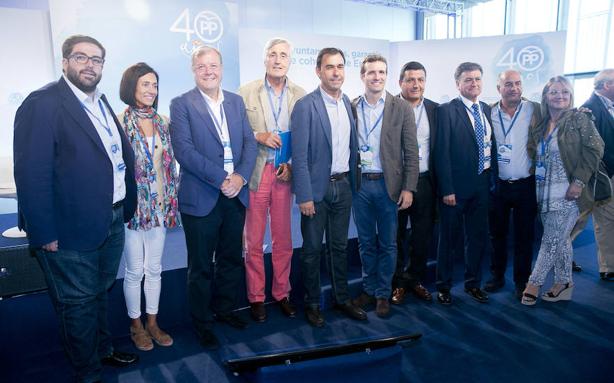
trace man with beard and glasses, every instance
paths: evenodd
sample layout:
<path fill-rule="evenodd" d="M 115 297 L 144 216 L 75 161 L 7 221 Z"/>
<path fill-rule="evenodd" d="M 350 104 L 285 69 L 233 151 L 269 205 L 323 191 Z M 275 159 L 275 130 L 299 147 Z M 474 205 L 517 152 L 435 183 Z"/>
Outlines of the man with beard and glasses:
<path fill-rule="evenodd" d="M 17 191 L 19 215 L 19 227 L 27 232 L 30 247 L 34 250 L 46 278 L 50 296 L 59 319 L 61 337 L 68 357 L 80 382 L 100 381 L 102 364 L 120 367 L 134 363 L 138 359 L 136 355 L 113 350 L 107 318 L 107 292 L 115 281 L 124 244 L 124 224 L 133 216 L 136 206 L 136 189 L 134 173 L 134 155 L 130 145 L 105 96 L 97 89 L 105 59 L 105 49 L 97 40 L 88 36 L 76 35 L 68 38 L 62 45 L 63 75 L 60 79 L 30 94 L 18 109 L 15 118 L 14 141 L 14 173 Z"/>

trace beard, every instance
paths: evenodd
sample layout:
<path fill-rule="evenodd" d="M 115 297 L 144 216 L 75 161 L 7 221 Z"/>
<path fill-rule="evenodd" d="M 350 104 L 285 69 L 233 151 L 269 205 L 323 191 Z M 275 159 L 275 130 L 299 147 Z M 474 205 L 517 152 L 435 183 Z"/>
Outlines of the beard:
<path fill-rule="evenodd" d="M 85 69 L 78 71 L 70 66 L 66 68 L 66 76 L 70 81 L 73 84 L 79 89 L 85 93 L 89 93 L 94 92 L 96 88 L 101 79 L 101 74 L 95 74 L 95 72 Z M 80 73 L 87 72 L 93 73 L 95 77 L 92 80 L 80 77 Z"/>

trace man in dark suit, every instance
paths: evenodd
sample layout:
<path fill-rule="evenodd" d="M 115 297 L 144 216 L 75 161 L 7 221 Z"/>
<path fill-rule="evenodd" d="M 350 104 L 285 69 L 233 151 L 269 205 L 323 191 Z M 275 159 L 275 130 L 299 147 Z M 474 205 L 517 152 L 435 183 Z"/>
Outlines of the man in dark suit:
<path fill-rule="evenodd" d="M 352 106 L 357 125 L 361 164 L 361 175 L 359 188 L 353 199 L 353 212 L 359 240 L 359 250 L 362 262 L 363 290 L 359 297 L 354 300 L 355 305 L 362 308 L 376 303 L 376 314 L 380 317 L 387 317 L 390 311 L 389 300 L 396 261 L 397 211 L 406 209 L 412 205 L 418 177 L 418 149 L 414 116 L 408 104 L 385 91 L 387 72 L 387 60 L 381 55 L 369 55 L 364 58 L 361 68 L 361 78 L 365 86 L 365 94 L 352 101 Z"/>
<path fill-rule="evenodd" d="M 591 110 L 595 119 L 595 125 L 605 144 L 603 162 L 607 169 L 612 185 L 614 185 L 614 69 L 604 69 L 595 76 L 594 83 L 594 91 L 591 96 L 582 106 Z M 591 211 L 593 215 L 595 236 L 598 247 L 598 258 L 600 278 L 606 281 L 614 281 L 614 235 L 614 197 L 606 203 L 596 203 L 592 209 L 587 211 L 582 214 L 572 232 L 572 239 L 584 229 Z"/>
<path fill-rule="evenodd" d="M 214 48 L 202 46 L 192 54 L 192 66 L 196 87 L 171 101 L 170 113 L 171 121 L 170 129 L 175 156 L 181 167 L 181 181 L 178 193 L 179 207 L 182 217 L 188 255 L 188 301 L 193 322 L 202 345 L 209 350 L 219 347 L 219 342 L 212 331 L 214 315 L 217 320 L 237 328 L 245 328 L 247 323 L 232 312 L 236 305 L 236 295 L 240 280 L 244 277 L 242 253 L 242 236 L 245 218 L 245 212 L 249 199 L 248 190 L 245 186 L 253 171 L 257 150 L 257 146 L 246 113 L 244 102 L 240 96 L 223 90 L 220 86 L 223 70 L 221 53 Z M 213 262 L 215 252 L 215 268 Z"/>
<path fill-rule="evenodd" d="M 316 72 L 321 81 L 320 87 L 296 102 L 291 116 L 293 159 L 293 187 L 301 213 L 301 229 L 303 240 L 301 259 L 302 278 L 305 290 L 305 312 L 308 322 L 315 327 L 322 327 L 325 322 L 320 310 L 320 259 L 323 235 L 326 231 L 327 260 L 331 276 L 333 296 L 336 302 L 336 307 L 349 317 L 360 320 L 366 320 L 366 313 L 351 302 L 347 283 L 347 255 L 346 251 L 350 213 L 357 174 L 358 148 L 354 121 L 351 114 L 351 106 L 348 97 L 340 90 L 344 80 L 345 59 L 342 51 L 336 48 L 324 48 L 318 53 Z"/>
<path fill-rule="evenodd" d="M 124 224 L 133 216 L 136 206 L 136 187 L 134 175 L 134 154 L 129 143 L 104 95 L 96 88 L 101 78 L 105 54 L 105 48 L 93 37 L 77 35 L 68 38 L 62 45 L 63 75 L 60 79 L 30 94 L 18 109 L 15 118 L 14 143 L 14 171 L 18 200 L 20 227 L 27 232 L 30 247 L 34 250 L 46 278 L 49 294 L 59 319 L 62 340 L 68 357 L 76 372 L 78 381 L 90 382 L 100 380 L 101 364 L 124 366 L 137 361 L 137 355 L 114 351 L 107 321 L 107 291 L 115 281 L 124 244 Z"/>
<path fill-rule="evenodd" d="M 411 292 L 418 298 L 425 301 L 432 301 L 432 295 L 422 284 L 425 277 L 426 267 L 435 220 L 437 199 L 435 185 L 435 176 L 433 171 L 434 153 L 436 138 L 436 132 L 435 109 L 439 104 L 425 98 L 426 70 L 421 63 L 412 61 L 405 64 L 401 70 L 399 81 L 401 91 L 399 98 L 406 100 L 413 109 L 417 130 L 417 139 L 419 151 L 419 174 L 416 193 L 413 203 L 409 208 L 398 212 L 397 251 L 397 258 L 396 269 L 393 281 L 394 288 L 391 300 L 392 304 L 401 304 L 407 292 Z M 411 220 L 411 232 L 408 252 L 405 248 L 408 218 Z M 405 254 L 409 254 L 409 265 L 406 270 L 407 262 Z"/>
<path fill-rule="evenodd" d="M 437 129 L 435 160 L 435 169 L 439 196 L 441 197 L 440 210 L 441 219 L 437 260 L 437 298 L 440 303 L 447 305 L 452 303 L 451 293 L 454 249 L 464 220 L 466 250 L 465 259 L 465 291 L 478 302 L 484 303 L 488 301 L 488 295 L 480 289 L 481 275 L 481 263 L 488 239 L 488 205 L 490 182 L 490 177 L 496 175 L 496 161 L 491 161 L 491 148 L 495 147 L 490 117 L 491 113 L 490 106 L 478 100 L 482 90 L 482 68 L 478 63 L 465 62 L 458 66 L 454 75 L 460 96 L 447 103 L 441 105 L 436 109 Z"/>

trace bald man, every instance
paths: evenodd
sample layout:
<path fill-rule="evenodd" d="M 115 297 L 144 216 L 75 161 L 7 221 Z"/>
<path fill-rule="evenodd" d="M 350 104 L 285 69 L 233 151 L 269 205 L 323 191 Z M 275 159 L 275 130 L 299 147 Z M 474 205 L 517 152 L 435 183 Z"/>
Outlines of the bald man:
<path fill-rule="evenodd" d="M 497 146 L 497 158 L 499 170 L 493 201 L 490 205 L 490 228 L 493 250 L 490 267 L 492 278 L 486 282 L 484 289 L 489 292 L 497 291 L 504 286 L 507 261 L 507 244 L 510 214 L 513 218 L 514 242 L 513 278 L 515 283 L 515 296 L 520 298 L 530 275 L 533 249 L 534 231 L 534 223 L 537 210 L 535 192 L 535 180 L 532 162 L 527 153 L 527 143 L 530 132 L 537 128 L 541 121 L 540 104 L 522 98 L 522 76 L 518 71 L 508 70 L 498 75 L 497 89 L 502 99 L 492 106 L 491 115 Z"/>

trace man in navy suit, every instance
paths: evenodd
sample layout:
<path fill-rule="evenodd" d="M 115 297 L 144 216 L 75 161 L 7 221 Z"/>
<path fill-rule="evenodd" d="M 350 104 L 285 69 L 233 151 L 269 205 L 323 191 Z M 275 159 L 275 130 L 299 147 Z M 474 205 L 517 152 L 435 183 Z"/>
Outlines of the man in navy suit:
<path fill-rule="evenodd" d="M 466 250 L 465 259 L 465 291 L 478 302 L 484 303 L 488 301 L 488 295 L 480 289 L 481 275 L 481 263 L 488 239 L 488 206 L 490 179 L 496 171 L 497 160 L 491 162 L 491 148 L 496 148 L 492 132 L 491 111 L 488 105 L 478 100 L 482 90 L 482 68 L 478 63 L 465 62 L 458 66 L 454 75 L 460 96 L 447 103 L 441 105 L 436 109 L 437 131 L 435 158 L 435 171 L 440 201 L 440 229 L 436 276 L 437 298 L 440 303 L 447 305 L 452 303 L 451 288 L 454 249 L 464 221 Z"/>
<path fill-rule="evenodd" d="M 248 120 L 244 103 L 241 96 L 222 90 L 220 86 L 223 70 L 221 53 L 214 48 L 202 46 L 192 54 L 192 66 L 196 87 L 171 101 L 170 112 L 171 121 L 170 130 L 174 152 L 181 169 L 178 197 L 188 252 L 188 299 L 194 326 L 204 348 L 213 349 L 219 347 L 219 342 L 212 331 L 214 312 L 217 320 L 238 328 L 246 328 L 247 322 L 231 312 L 235 309 L 237 289 L 244 276 L 242 253 L 242 236 L 245 218 L 245 212 L 249 199 L 248 190 L 245 186 L 250 178 L 255 164 L 257 145 Z M 215 294 L 211 291 L 215 284 Z M 213 262 L 215 252 L 215 268 Z"/>
<path fill-rule="evenodd" d="M 320 86 L 314 91 L 297 101 L 291 116 L 293 159 L 293 187 L 301 213 L 301 229 L 303 240 L 301 259 L 302 278 L 305 290 L 305 312 L 308 322 L 315 327 L 322 327 L 325 323 L 320 311 L 320 259 L 323 236 L 325 232 L 333 294 L 338 309 L 351 318 L 365 321 L 366 313 L 351 303 L 347 280 L 347 255 L 346 251 L 350 213 L 357 174 L 357 154 L 358 150 L 355 126 L 349 99 L 341 90 L 344 79 L 345 60 L 342 50 L 335 48 L 324 48 L 318 54 L 315 71 L 321 82 Z"/>
<path fill-rule="evenodd" d="M 30 247 L 34 250 L 46 278 L 50 296 L 59 320 L 61 337 L 68 357 L 76 372 L 78 382 L 100 381 L 101 365 L 124 366 L 137 361 L 137 355 L 114 351 L 107 321 L 107 291 L 115 281 L 124 244 L 124 224 L 133 216 L 136 206 L 136 187 L 134 175 L 134 155 L 129 143 L 104 95 L 97 89 L 105 60 L 105 49 L 97 40 L 88 36 L 76 35 L 68 38 L 62 45 L 63 75 L 60 79 L 30 94 L 18 109 L 15 118 L 14 143 L 14 172 L 19 206 L 19 226 L 27 232 Z"/>

